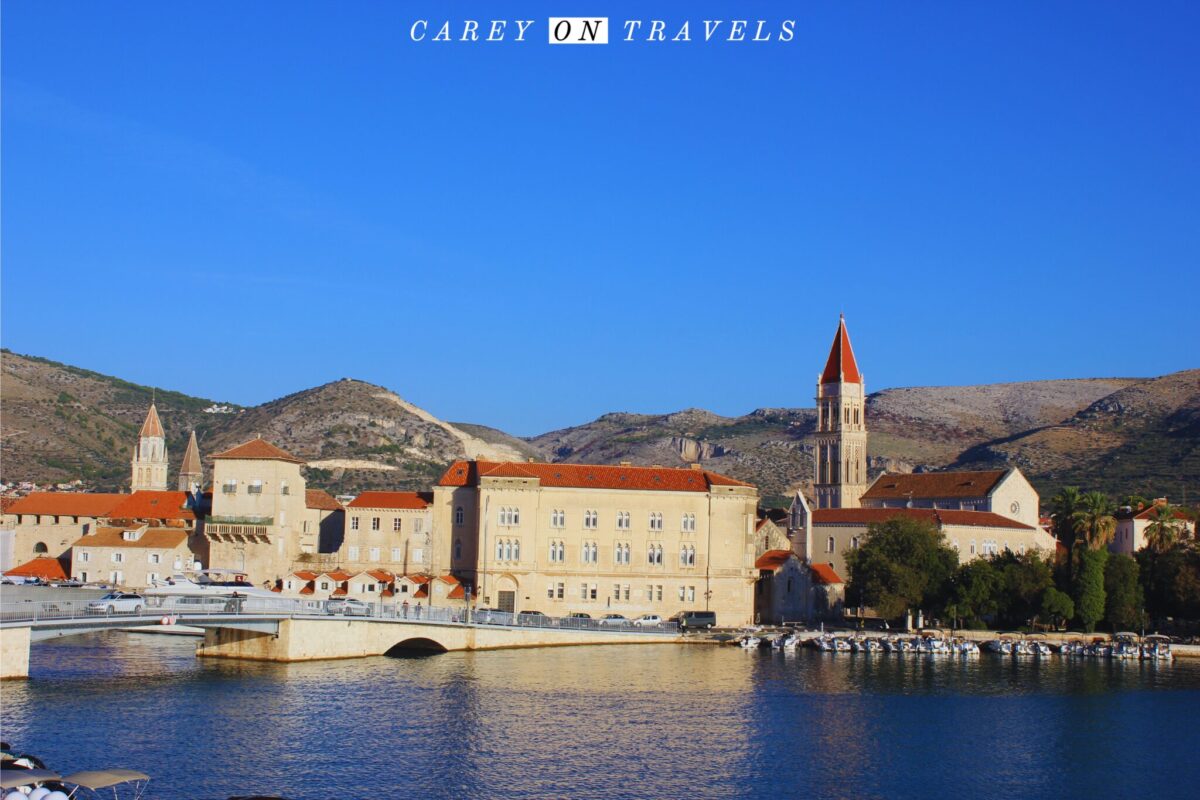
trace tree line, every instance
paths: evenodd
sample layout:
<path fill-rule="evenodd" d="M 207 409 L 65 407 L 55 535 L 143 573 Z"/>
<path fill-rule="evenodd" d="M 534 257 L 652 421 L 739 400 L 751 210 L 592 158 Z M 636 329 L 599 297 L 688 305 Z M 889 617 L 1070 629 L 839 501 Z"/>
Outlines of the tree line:
<path fill-rule="evenodd" d="M 1167 626 L 1171 622 L 1200 620 L 1200 544 L 1186 525 L 1196 514 L 1165 504 L 1151 505 L 1140 498 L 1127 498 L 1127 506 L 1152 505 L 1144 535 L 1146 545 L 1132 556 L 1108 552 L 1117 528 L 1117 506 L 1105 493 L 1067 487 L 1052 498 L 1053 531 L 1059 546 L 1054 553 L 1001 553 L 959 564 L 958 553 L 932 521 L 900 517 L 870 526 L 862 546 L 848 554 L 847 606 L 868 606 L 885 619 L 896 619 L 918 609 L 955 627 L 994 628 L 1042 627 L 1060 629 L 1071 626 L 1090 633 L 1103 626 L 1115 631 Z"/>

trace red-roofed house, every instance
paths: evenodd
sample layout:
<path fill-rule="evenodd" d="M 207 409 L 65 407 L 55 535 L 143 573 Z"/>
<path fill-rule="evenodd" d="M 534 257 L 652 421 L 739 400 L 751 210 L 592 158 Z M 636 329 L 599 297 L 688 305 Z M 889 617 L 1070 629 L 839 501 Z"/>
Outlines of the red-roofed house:
<path fill-rule="evenodd" d="M 33 559 L 3 573 L 7 576 L 44 581 L 61 581 L 67 579 L 67 575 L 59 559 L 43 556 Z"/>
<path fill-rule="evenodd" d="M 12 549 L 9 561 L 0 564 L 0 569 L 11 568 L 40 556 L 48 556 L 62 560 L 67 560 L 71 544 L 77 539 L 91 530 L 129 495 L 114 494 L 53 492 L 34 492 L 14 501 L 4 512 L 2 529 L 12 532 Z"/>
<path fill-rule="evenodd" d="M 1020 470 L 1014 467 L 987 471 L 960 471 L 913 473 L 886 473 L 878 477 L 861 497 L 861 506 L 873 508 L 918 508 L 992 512 L 1032 527 L 1039 526 L 1039 496 Z"/>
<path fill-rule="evenodd" d="M 431 564 L 430 534 L 432 526 L 431 493 L 380 491 L 368 491 L 360 494 L 346 506 L 344 538 L 338 551 L 338 561 L 356 569 L 386 569 L 402 575 L 429 572 Z"/>
<path fill-rule="evenodd" d="M 1159 508 L 1168 507 L 1167 497 L 1156 499 L 1148 508 L 1123 508 L 1116 513 L 1117 524 L 1113 540 L 1109 545 L 1110 552 L 1131 555 L 1146 546 L 1145 532 L 1148 526 L 1159 517 Z M 1194 521 L 1180 509 L 1176 509 L 1171 518 L 1179 535 L 1192 536 L 1196 529 Z"/>
<path fill-rule="evenodd" d="M 458 576 L 482 606 L 514 611 L 533 608 L 554 616 L 572 612 L 672 615 L 682 610 L 715 610 L 720 625 L 738 625 L 752 621 L 757 490 L 753 485 L 700 468 L 678 468 L 525 462 L 458 461 L 448 468 L 433 490 L 430 574 Z"/>
<path fill-rule="evenodd" d="M 129 526 L 102 526 L 75 541 L 71 549 L 71 573 L 73 578 L 83 582 L 106 582 L 114 586 L 130 589 L 141 589 L 193 566 L 193 556 L 188 547 L 189 531 L 178 527 L 153 527 L 144 523 L 135 523 Z"/>

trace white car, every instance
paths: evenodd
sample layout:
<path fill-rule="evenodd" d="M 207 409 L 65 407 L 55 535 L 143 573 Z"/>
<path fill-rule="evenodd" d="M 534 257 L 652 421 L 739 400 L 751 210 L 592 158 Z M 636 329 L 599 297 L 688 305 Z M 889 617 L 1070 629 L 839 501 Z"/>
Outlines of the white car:
<path fill-rule="evenodd" d="M 347 616 L 373 616 L 373 610 L 371 605 L 361 600 L 354 598 L 339 598 L 329 600 L 326 604 L 326 614 L 339 614 Z"/>
<path fill-rule="evenodd" d="M 655 627 L 660 626 L 663 622 L 662 616 L 655 614 L 645 614 L 633 621 L 633 625 L 639 627 Z"/>
<path fill-rule="evenodd" d="M 89 614 L 104 614 L 109 615 L 119 613 L 141 614 L 146 604 L 144 598 L 139 594 L 127 592 L 113 591 L 96 600 L 88 602 L 85 611 Z"/>

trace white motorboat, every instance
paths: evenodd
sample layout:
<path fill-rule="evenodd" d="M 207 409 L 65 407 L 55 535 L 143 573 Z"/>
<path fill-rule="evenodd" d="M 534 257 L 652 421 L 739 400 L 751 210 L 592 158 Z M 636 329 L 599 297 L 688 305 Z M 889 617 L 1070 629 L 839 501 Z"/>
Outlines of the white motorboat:
<path fill-rule="evenodd" d="M 1173 659 L 1169 637 L 1155 634 L 1145 636 L 1141 649 L 1141 658 L 1145 660 L 1163 660 L 1168 661 Z"/>
<path fill-rule="evenodd" d="M 246 575 L 235 570 L 207 569 L 175 574 L 164 580 L 156 580 L 142 593 L 147 596 L 169 597 L 174 596 L 210 596 L 231 597 L 235 594 L 241 597 L 278 598 L 277 594 L 265 589 L 256 587 L 246 579 Z"/>
<path fill-rule="evenodd" d="M 780 647 L 785 650 L 794 650 L 800 645 L 800 639 L 794 634 L 789 634 L 781 639 Z"/>
<path fill-rule="evenodd" d="M 850 642 L 842 638 L 835 638 L 833 641 L 833 647 L 836 652 L 850 652 L 852 649 Z"/>
<path fill-rule="evenodd" d="M 759 637 L 753 636 L 747 636 L 742 638 L 739 643 L 742 648 L 747 649 L 756 649 L 760 647 L 763 641 Z"/>

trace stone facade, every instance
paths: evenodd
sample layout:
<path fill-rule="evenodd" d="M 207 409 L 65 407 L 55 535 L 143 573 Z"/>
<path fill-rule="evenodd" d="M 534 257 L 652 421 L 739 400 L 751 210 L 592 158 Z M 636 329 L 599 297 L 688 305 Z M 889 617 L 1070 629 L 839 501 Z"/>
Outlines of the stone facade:
<path fill-rule="evenodd" d="M 428 493 L 371 491 L 362 493 L 347 505 L 344 538 L 338 552 L 338 563 L 351 570 L 384 569 L 400 575 L 432 574 L 432 495 Z"/>
<path fill-rule="evenodd" d="M 818 416 L 815 449 L 814 491 L 817 508 L 855 508 L 867 484 L 867 439 L 865 413 L 865 385 L 857 365 L 843 318 L 840 322 L 826 365 L 818 380 L 815 400 Z"/>
<path fill-rule="evenodd" d="M 151 527 L 145 524 L 135 527 L 103 527 L 78 539 L 71 548 L 71 577 L 82 582 L 103 582 L 133 590 L 142 589 L 173 574 L 192 567 L 192 555 L 187 545 L 188 531 L 179 527 Z"/>
<path fill-rule="evenodd" d="M 155 405 L 152 403 L 135 444 L 131 464 L 131 487 L 133 491 L 144 490 L 153 490 L 164 491 L 168 488 L 167 479 L 168 458 L 164 430 L 159 419 Z"/>

